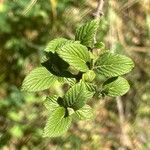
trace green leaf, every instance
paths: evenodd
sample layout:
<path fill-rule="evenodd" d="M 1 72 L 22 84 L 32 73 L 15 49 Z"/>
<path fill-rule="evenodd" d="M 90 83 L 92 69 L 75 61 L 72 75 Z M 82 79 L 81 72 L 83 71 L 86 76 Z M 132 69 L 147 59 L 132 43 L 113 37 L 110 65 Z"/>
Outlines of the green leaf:
<path fill-rule="evenodd" d="M 22 85 L 22 90 L 27 91 L 31 91 L 29 92 L 44 90 L 49 88 L 54 85 L 55 81 L 56 81 L 56 77 L 49 72 L 45 67 L 39 67 L 35 69 L 30 72 L 25 78 Z"/>
<path fill-rule="evenodd" d="M 99 42 L 95 43 L 94 47 L 97 48 L 101 49 L 105 49 L 105 44 L 102 42 Z"/>
<path fill-rule="evenodd" d="M 49 112 L 53 112 L 55 110 L 59 107 L 60 107 L 57 100 L 58 100 L 59 97 L 56 95 L 52 95 L 54 96 L 48 96 L 44 102 L 44 105 Z"/>
<path fill-rule="evenodd" d="M 64 38 L 57 38 L 53 40 L 48 43 L 45 50 L 44 51 L 48 52 L 52 52 L 53 53 L 62 45 L 68 40 Z"/>
<path fill-rule="evenodd" d="M 71 87 L 67 92 L 64 97 L 64 105 L 67 107 L 74 108 L 72 109 L 77 110 L 84 106 L 84 105 L 93 95 L 93 93 L 88 91 L 85 86 L 85 83 L 84 85 L 81 81 L 81 83 L 78 83 Z"/>
<path fill-rule="evenodd" d="M 63 84 L 66 83 L 71 86 L 72 86 L 76 83 L 76 79 L 74 78 L 70 78 L 60 77 L 59 76 L 58 81 Z"/>
<path fill-rule="evenodd" d="M 85 85 L 87 90 L 93 93 L 93 96 L 96 91 L 96 85 L 92 83 L 86 82 L 84 82 Z"/>
<path fill-rule="evenodd" d="M 89 70 L 88 66 L 85 64 L 90 61 L 90 56 L 87 48 L 84 46 L 80 44 L 76 43 L 70 43 L 68 44 L 67 44 L 63 46 L 60 48 L 59 49 L 57 52 L 60 57 L 67 62 L 72 66 L 78 70 L 83 71 L 81 72 L 85 72 Z"/>
<path fill-rule="evenodd" d="M 43 66 L 53 74 L 53 75 L 61 77 L 72 77 L 71 73 L 68 71 L 67 70 L 68 66 L 69 68 L 69 64 L 63 60 L 63 59 L 58 56 L 58 54 L 54 53 L 54 54 L 50 52 L 50 53 L 47 54 L 47 56 L 48 60 L 42 63 L 42 67 Z"/>
<path fill-rule="evenodd" d="M 48 59 L 45 53 L 43 54 L 42 55 L 42 56 L 40 60 L 41 63 L 43 63 L 47 61 L 48 61 Z"/>
<path fill-rule="evenodd" d="M 88 120 L 93 118 L 94 116 L 92 108 L 88 105 L 84 105 L 83 107 L 76 111 L 75 110 L 75 115 L 74 113 L 75 117 L 76 117 L 81 120 Z"/>
<path fill-rule="evenodd" d="M 131 71 L 134 66 L 134 65 L 133 61 L 129 58 L 123 55 L 116 54 L 110 53 L 105 53 L 101 55 L 100 56 L 97 60 L 95 64 L 94 70 L 95 70 L 97 74 L 103 75 L 107 77 L 114 77 L 122 75 L 127 73 Z"/>
<path fill-rule="evenodd" d="M 127 80 L 122 77 L 113 77 L 115 78 L 111 78 L 104 82 L 103 85 L 103 89 L 102 94 L 107 95 L 113 97 L 121 96 L 128 92 L 128 91 L 130 88 L 130 86 Z"/>
<path fill-rule="evenodd" d="M 53 112 L 50 117 L 49 117 L 45 127 L 44 129 L 44 133 L 43 136 L 46 137 L 55 137 L 60 136 L 66 132 L 70 126 L 71 124 L 72 119 L 71 116 L 66 116 L 66 112 L 65 108 L 61 107 L 58 108 L 54 111 Z"/>
<path fill-rule="evenodd" d="M 44 51 L 49 52 L 56 53 L 54 52 L 62 46 L 68 43 L 81 43 L 78 41 L 70 40 L 63 38 L 57 38 L 53 40 L 48 43 Z"/>
<path fill-rule="evenodd" d="M 71 86 L 75 85 L 76 81 L 76 79 L 74 78 L 64 78 L 64 82 L 67 83 Z"/>
<path fill-rule="evenodd" d="M 93 21 L 87 23 L 83 25 L 76 30 L 75 40 L 77 40 L 81 41 L 81 44 L 86 45 L 84 46 L 90 47 L 92 48 L 94 44 L 94 37 L 97 31 L 98 26 L 98 22 L 97 20 L 93 20 Z"/>

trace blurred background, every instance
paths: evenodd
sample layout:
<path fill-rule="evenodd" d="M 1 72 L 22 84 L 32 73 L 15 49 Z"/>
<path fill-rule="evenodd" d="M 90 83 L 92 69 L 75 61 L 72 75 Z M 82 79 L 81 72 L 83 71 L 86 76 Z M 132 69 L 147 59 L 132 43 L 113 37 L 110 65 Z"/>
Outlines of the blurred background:
<path fill-rule="evenodd" d="M 45 97 L 45 92 L 33 93 L 26 93 L 20 91 L 21 84 L 25 76 L 35 67 L 39 66 L 43 50 L 48 42 L 53 38 L 62 36 L 68 38 L 74 39 L 75 28 L 82 23 L 87 21 L 93 18 L 93 14 L 97 6 L 97 0 L 8 0 L 0 0 L 0 149 L 5 150 L 93 150 L 150 150 L 150 0 L 113 0 L 105 1 L 104 8 L 104 15 L 101 20 L 98 39 L 105 43 L 108 49 L 112 50 L 118 53 L 127 55 L 133 59 L 135 63 L 135 67 L 133 71 L 126 76 L 130 83 L 131 87 L 130 91 L 125 95 L 116 99 L 105 99 L 91 102 L 93 106 L 95 115 L 95 119 L 90 121 L 81 121 L 74 123 L 69 131 L 61 137 L 52 139 L 42 138 L 43 128 L 47 119 L 43 101 Z"/>

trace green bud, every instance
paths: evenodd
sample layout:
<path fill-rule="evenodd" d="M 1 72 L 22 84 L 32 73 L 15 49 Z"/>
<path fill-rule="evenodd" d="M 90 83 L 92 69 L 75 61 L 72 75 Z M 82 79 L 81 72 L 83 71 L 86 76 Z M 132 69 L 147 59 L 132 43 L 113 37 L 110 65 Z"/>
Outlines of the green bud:
<path fill-rule="evenodd" d="M 90 70 L 89 71 L 83 74 L 82 77 L 83 80 L 88 82 L 92 82 L 94 79 L 96 75 L 95 75 L 94 71 Z"/>

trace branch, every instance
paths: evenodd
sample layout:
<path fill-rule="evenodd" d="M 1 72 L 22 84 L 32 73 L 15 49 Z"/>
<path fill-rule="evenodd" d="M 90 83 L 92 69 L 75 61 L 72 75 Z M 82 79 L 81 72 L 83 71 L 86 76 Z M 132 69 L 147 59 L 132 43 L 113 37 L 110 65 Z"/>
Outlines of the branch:
<path fill-rule="evenodd" d="M 121 150 L 126 150 L 127 148 L 129 149 L 133 149 L 133 148 L 132 144 L 128 135 L 128 128 L 126 127 L 126 123 L 124 113 L 122 100 L 120 96 L 118 97 L 116 97 L 117 102 L 117 106 L 118 112 L 120 123 L 121 133 L 120 138 L 121 146 Z"/>
<path fill-rule="evenodd" d="M 104 0 L 99 0 L 98 3 L 98 4 L 95 14 L 94 12 L 95 19 L 100 19 L 101 15 L 102 17 L 104 13 L 103 12 Z"/>
<path fill-rule="evenodd" d="M 98 3 L 96 11 L 94 14 L 95 19 L 97 19 L 97 20 L 101 18 L 102 15 L 103 17 L 104 12 L 103 14 L 103 10 L 104 0 L 99 0 Z M 96 35 L 95 33 L 94 39 L 94 43 L 96 43 Z"/>
<path fill-rule="evenodd" d="M 121 97 L 116 97 L 117 103 L 117 107 L 120 121 L 120 123 L 122 126 L 125 120 L 124 111 L 123 110 L 123 106 L 122 102 Z"/>

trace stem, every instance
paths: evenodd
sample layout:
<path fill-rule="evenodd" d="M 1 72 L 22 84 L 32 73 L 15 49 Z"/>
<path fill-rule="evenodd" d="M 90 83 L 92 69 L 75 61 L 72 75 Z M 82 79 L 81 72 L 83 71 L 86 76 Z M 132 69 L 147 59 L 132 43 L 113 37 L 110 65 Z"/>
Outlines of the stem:
<path fill-rule="evenodd" d="M 121 126 L 124 122 L 125 120 L 124 114 L 122 101 L 121 98 L 122 97 L 116 97 L 117 103 L 117 107 L 120 121 Z"/>
<path fill-rule="evenodd" d="M 98 3 L 98 4 L 95 14 L 94 13 L 95 19 L 100 19 L 101 15 L 102 17 L 104 13 L 103 12 L 104 0 L 99 0 Z"/>
<path fill-rule="evenodd" d="M 99 19 L 100 21 L 101 17 L 101 15 L 102 17 L 104 13 L 103 12 L 104 0 L 99 0 L 98 3 L 96 11 L 94 14 L 96 20 L 97 19 L 98 20 Z M 96 43 L 96 35 L 95 33 L 94 39 L 94 43 Z"/>
<path fill-rule="evenodd" d="M 120 142 L 121 140 L 121 150 L 126 150 L 127 148 L 132 149 L 132 147 L 133 149 L 132 144 L 128 135 L 128 129 L 126 127 L 126 123 L 124 114 L 123 105 L 121 97 L 116 97 L 117 105 L 118 112 L 119 116 L 120 123 L 121 133 Z"/>

